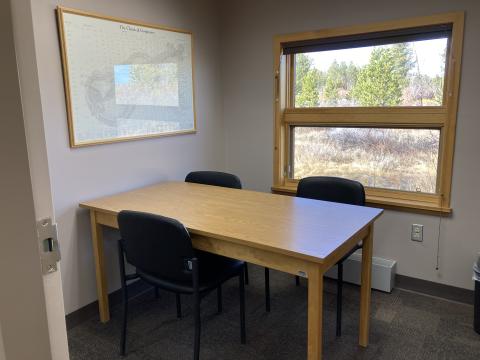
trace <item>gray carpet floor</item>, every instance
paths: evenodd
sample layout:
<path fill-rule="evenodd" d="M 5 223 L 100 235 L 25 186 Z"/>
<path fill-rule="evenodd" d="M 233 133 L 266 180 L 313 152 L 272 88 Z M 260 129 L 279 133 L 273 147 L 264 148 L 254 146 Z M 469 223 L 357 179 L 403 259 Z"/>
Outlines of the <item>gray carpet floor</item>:
<path fill-rule="evenodd" d="M 402 290 L 395 290 L 390 294 L 374 291 L 372 295 L 370 345 L 365 349 L 358 347 L 359 287 L 345 284 L 343 334 L 339 339 L 335 335 L 335 282 L 326 280 L 326 291 L 324 297 L 324 359 L 465 359 L 480 360 L 480 336 L 473 331 L 473 306 L 451 302 Z M 307 312 L 307 290 L 305 280 L 296 288 L 293 276 L 275 271 L 271 271 L 271 285 L 272 307 L 270 314 L 264 311 L 263 269 L 250 264 L 250 284 L 246 288 L 247 345 L 240 345 L 238 289 L 238 281 L 232 280 L 224 286 L 223 296 L 224 300 L 223 313 L 216 314 L 216 292 L 203 299 L 202 307 L 201 359 L 268 359 L 283 360 L 306 359 Z M 191 359 L 193 355 L 193 322 L 190 296 L 182 296 L 183 310 L 183 319 L 176 319 L 175 295 L 160 291 L 160 298 L 156 299 L 153 291 L 148 291 L 131 300 L 127 342 L 127 354 L 125 360 Z M 118 346 L 120 330 L 120 308 L 115 306 L 112 310 L 112 320 L 107 324 L 102 324 L 94 317 L 68 331 L 71 360 L 122 359 L 118 354 Z"/>

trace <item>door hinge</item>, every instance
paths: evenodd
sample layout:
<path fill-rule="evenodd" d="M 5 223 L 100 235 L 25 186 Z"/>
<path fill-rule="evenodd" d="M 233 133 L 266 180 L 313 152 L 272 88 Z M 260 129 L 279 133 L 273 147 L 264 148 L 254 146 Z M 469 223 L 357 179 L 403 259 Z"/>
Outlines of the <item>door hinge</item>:
<path fill-rule="evenodd" d="M 37 237 L 39 242 L 40 254 L 41 265 L 43 274 L 47 274 L 52 273 L 58 270 L 58 263 L 61 259 L 59 245 L 57 235 L 57 228 L 56 224 L 53 224 L 51 218 L 47 218 L 37 221 Z"/>

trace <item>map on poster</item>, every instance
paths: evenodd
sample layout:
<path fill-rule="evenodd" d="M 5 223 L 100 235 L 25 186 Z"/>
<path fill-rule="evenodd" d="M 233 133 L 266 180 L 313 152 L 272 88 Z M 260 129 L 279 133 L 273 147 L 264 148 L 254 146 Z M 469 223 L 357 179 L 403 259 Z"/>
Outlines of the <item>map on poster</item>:
<path fill-rule="evenodd" d="M 192 50 L 192 33 L 133 24 L 59 8 L 59 15 L 66 88 L 71 145 L 76 146 L 176 133 L 195 132 L 195 115 L 193 91 Z"/>

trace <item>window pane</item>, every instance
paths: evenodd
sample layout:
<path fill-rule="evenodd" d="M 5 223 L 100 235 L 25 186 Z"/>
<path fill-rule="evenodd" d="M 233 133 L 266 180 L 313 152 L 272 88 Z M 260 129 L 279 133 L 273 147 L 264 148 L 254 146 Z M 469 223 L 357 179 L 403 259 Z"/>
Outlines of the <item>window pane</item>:
<path fill-rule="evenodd" d="M 439 106 L 443 104 L 443 97 L 446 54 L 448 37 L 438 39 L 414 41 L 396 44 L 314 52 L 302 54 L 295 54 L 295 107 L 348 107 L 361 106 L 372 107 L 395 106 Z"/>
<path fill-rule="evenodd" d="M 292 142 L 293 178 L 298 179 L 309 176 L 334 176 L 352 179 L 359 181 L 366 186 L 389 189 L 428 193 L 436 193 L 436 186 L 440 130 L 424 129 L 355 128 L 335 127 L 292 127 Z"/>

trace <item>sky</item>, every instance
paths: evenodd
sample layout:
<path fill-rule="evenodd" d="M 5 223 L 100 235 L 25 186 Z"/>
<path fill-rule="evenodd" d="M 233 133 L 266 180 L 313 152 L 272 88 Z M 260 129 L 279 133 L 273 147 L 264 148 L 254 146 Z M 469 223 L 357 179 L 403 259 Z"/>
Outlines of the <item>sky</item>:
<path fill-rule="evenodd" d="M 417 41 L 411 43 L 418 57 L 420 73 L 426 75 L 433 77 L 437 75 L 443 76 L 442 67 L 442 55 L 447 43 L 447 38 L 441 39 Z M 326 72 L 335 59 L 339 62 L 344 61 L 348 63 L 352 62 L 358 66 L 363 66 L 367 64 L 371 53 L 374 47 L 368 47 L 318 52 L 305 54 L 313 58 L 315 67 Z"/>
<path fill-rule="evenodd" d="M 123 64 L 121 65 L 114 65 L 114 69 L 115 81 L 116 84 L 125 84 L 129 82 L 131 74 L 131 71 L 132 65 L 128 64 Z"/>

